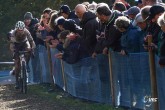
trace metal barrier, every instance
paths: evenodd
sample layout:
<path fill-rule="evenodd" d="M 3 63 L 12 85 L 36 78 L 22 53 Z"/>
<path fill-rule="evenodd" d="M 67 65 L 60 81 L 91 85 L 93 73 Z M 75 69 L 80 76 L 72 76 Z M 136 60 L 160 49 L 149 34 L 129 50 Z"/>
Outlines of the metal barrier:
<path fill-rule="evenodd" d="M 5 65 L 3 64 L 8 65 L 13 65 L 15 63 L 13 62 L 0 62 L 0 64 L 2 64 Z"/>

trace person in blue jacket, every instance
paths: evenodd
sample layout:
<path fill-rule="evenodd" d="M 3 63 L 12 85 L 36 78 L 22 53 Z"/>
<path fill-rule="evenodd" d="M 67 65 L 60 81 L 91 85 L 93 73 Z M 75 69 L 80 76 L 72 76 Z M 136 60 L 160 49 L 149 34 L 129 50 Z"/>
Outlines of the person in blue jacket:
<path fill-rule="evenodd" d="M 140 52 L 140 45 L 142 45 L 140 41 L 140 38 L 141 34 L 139 30 L 135 27 L 133 27 L 131 22 L 127 17 L 123 16 L 119 17 L 118 17 L 115 22 L 115 25 L 117 29 L 121 32 L 122 32 L 121 40 L 121 44 L 122 48 L 120 52 L 123 55 L 127 55 L 129 53 L 133 53 Z"/>

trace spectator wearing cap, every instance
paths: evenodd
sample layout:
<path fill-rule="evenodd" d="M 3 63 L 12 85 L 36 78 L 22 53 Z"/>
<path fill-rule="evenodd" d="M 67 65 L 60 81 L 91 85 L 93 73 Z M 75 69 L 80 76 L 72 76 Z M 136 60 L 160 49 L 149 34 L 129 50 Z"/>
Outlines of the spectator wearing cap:
<path fill-rule="evenodd" d="M 81 35 L 81 30 L 79 26 L 77 25 L 76 24 L 74 20 L 70 19 L 66 19 L 62 17 L 58 17 L 60 18 L 56 19 L 56 23 L 58 27 L 61 31 L 68 30 L 71 32 L 75 33 L 79 33 L 77 34 Z"/>
<path fill-rule="evenodd" d="M 66 19 L 62 16 L 58 17 L 56 20 L 55 18 L 55 23 L 62 32 L 64 30 L 63 26 L 63 22 L 64 23 Z"/>
<path fill-rule="evenodd" d="M 165 10 L 164 7 L 163 7 L 159 5 L 154 5 L 150 8 L 148 17 L 145 19 L 148 24 L 147 34 L 148 32 L 151 36 L 152 34 L 152 44 L 155 48 L 156 50 L 158 43 L 158 38 L 159 34 L 161 31 L 161 29 L 157 23 L 157 21 L 159 17 L 162 13 L 164 13 Z M 149 35 L 148 34 L 145 38 L 145 42 L 147 46 L 147 40 Z"/>
<path fill-rule="evenodd" d="M 70 19 L 66 19 L 61 16 L 61 18 L 60 16 L 57 20 L 56 18 L 56 22 L 55 20 L 56 24 L 62 33 L 64 31 L 66 30 L 73 33 L 78 34 L 79 34 L 77 30 L 78 30 L 78 26 L 75 24 L 74 20 Z M 54 42 L 53 40 L 52 42 Z M 66 32 L 64 32 L 64 33 L 65 33 Z"/>
<path fill-rule="evenodd" d="M 84 50 L 85 51 L 84 55 L 81 56 L 83 57 L 87 57 L 91 56 L 94 51 L 95 46 L 97 42 L 96 37 L 96 31 L 98 28 L 98 19 L 97 21 L 95 13 L 91 12 L 92 11 L 87 11 L 86 7 L 84 7 L 86 6 L 82 4 L 78 4 L 75 8 L 75 12 L 78 17 L 81 21 L 80 22 L 80 26 L 82 29 L 82 38 L 81 42 Z"/>
<path fill-rule="evenodd" d="M 137 0 L 136 2 L 136 6 L 140 8 L 141 9 L 143 7 L 142 0 Z"/>
<path fill-rule="evenodd" d="M 141 43 L 140 47 L 140 51 L 142 51 L 140 52 L 145 51 L 143 45 L 142 45 L 144 41 L 144 38 L 147 34 L 147 24 L 143 19 L 141 13 L 137 14 L 133 23 L 133 26 L 138 26 L 140 28 L 141 36 L 139 36 L 140 38 L 140 45 Z"/>
<path fill-rule="evenodd" d="M 163 13 L 158 19 L 157 24 L 158 22 L 158 24 L 161 28 L 161 34 L 159 35 L 161 35 L 159 39 L 158 46 L 158 55 L 160 56 L 159 63 L 161 67 L 165 67 L 165 50 L 164 52 L 165 48 L 165 18 L 164 20 L 165 16 L 165 13 Z"/>
<path fill-rule="evenodd" d="M 75 11 L 71 11 L 70 7 L 67 5 L 62 5 L 60 8 L 60 12 L 59 10 L 60 15 L 64 17 L 66 19 L 70 19 L 74 20 L 77 25 L 79 25 L 79 21 L 80 22 L 78 18 L 75 14 Z"/>
<path fill-rule="evenodd" d="M 126 12 L 125 10 L 124 15 L 128 16 L 132 21 L 132 23 L 138 13 L 140 12 L 140 8 L 136 6 L 132 6 L 134 7 L 130 7 Z"/>

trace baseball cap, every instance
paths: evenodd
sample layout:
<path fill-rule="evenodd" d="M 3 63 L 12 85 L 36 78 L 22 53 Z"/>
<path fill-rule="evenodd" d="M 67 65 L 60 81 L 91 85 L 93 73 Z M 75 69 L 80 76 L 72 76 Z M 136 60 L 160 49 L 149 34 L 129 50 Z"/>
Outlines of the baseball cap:
<path fill-rule="evenodd" d="M 133 24 L 134 27 L 135 25 L 136 27 L 137 23 L 142 22 L 144 21 L 142 17 L 141 13 L 138 13 L 135 18 Z"/>
<path fill-rule="evenodd" d="M 59 17 L 56 19 L 55 19 L 54 23 L 57 25 L 63 25 L 64 21 L 65 23 L 65 18 L 61 16 Z"/>
<path fill-rule="evenodd" d="M 62 5 L 60 8 L 60 13 L 66 13 L 67 14 L 71 12 L 70 7 L 67 5 Z"/>
<path fill-rule="evenodd" d="M 127 11 L 124 11 L 125 16 L 126 15 L 135 14 L 135 15 L 139 13 L 140 12 L 140 8 L 136 6 L 132 6 L 134 7 L 130 7 Z"/>
<path fill-rule="evenodd" d="M 144 20 L 150 20 L 154 18 L 157 14 L 162 13 L 165 11 L 164 7 L 163 7 L 159 5 L 154 5 L 150 8 L 149 12 L 149 16 Z"/>

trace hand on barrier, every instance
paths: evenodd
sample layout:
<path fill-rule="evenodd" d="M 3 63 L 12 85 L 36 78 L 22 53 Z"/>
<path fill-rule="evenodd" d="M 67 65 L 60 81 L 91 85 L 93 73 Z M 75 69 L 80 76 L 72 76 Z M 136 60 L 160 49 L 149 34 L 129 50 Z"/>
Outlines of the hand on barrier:
<path fill-rule="evenodd" d="M 147 50 L 151 51 L 157 49 L 158 48 L 157 45 L 156 45 L 153 43 L 150 44 L 152 45 L 143 45 L 144 49 Z"/>
<path fill-rule="evenodd" d="M 92 55 L 92 58 L 96 58 L 97 54 L 95 51 Z"/>
<path fill-rule="evenodd" d="M 124 50 L 121 50 L 119 54 L 124 55 L 128 55 L 128 52 Z"/>
<path fill-rule="evenodd" d="M 55 57 L 59 59 L 62 59 L 63 53 L 59 53 L 55 54 Z"/>
<path fill-rule="evenodd" d="M 106 46 L 103 50 L 103 54 L 106 55 L 108 54 L 108 48 Z"/>
<path fill-rule="evenodd" d="M 165 68 L 165 57 L 160 57 L 159 62 L 159 64 L 161 68 Z"/>

